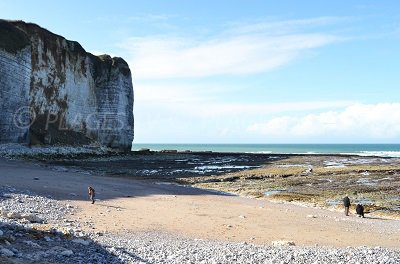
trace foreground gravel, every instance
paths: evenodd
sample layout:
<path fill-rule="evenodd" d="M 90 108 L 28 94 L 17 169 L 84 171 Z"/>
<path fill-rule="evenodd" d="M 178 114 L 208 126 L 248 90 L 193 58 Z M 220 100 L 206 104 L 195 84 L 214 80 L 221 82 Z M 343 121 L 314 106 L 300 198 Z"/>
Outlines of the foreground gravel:
<path fill-rule="evenodd" d="M 189 239 L 157 232 L 128 233 L 118 234 L 93 232 L 87 233 L 81 230 L 81 223 L 69 219 L 76 209 L 70 205 L 62 203 L 48 197 L 41 197 L 27 191 L 23 192 L 8 186 L 2 186 L 0 190 L 0 263 L 400 263 L 400 251 L 387 249 L 379 247 L 371 248 L 364 247 L 354 248 L 305 247 L 293 246 L 257 246 L 245 243 L 233 243 L 195 239 Z"/>
<path fill-rule="evenodd" d="M 212 241 L 187 239 L 176 237 L 170 235 L 153 233 L 142 233 L 140 234 L 124 235 L 117 237 L 108 234 L 98 239 L 99 243 L 103 245 L 111 252 L 117 255 L 123 263 L 400 263 L 400 252 L 379 247 L 373 248 L 359 247 L 361 248 L 343 248 L 343 249 L 323 247 L 274 246 L 259 246 L 243 243 L 231 243 Z"/>
<path fill-rule="evenodd" d="M 0 263 L 121 263 L 117 256 L 113 255 L 102 246 L 89 238 L 80 228 L 80 223 L 68 220 L 68 216 L 74 213 L 75 208 L 73 206 L 59 202 L 50 198 L 38 196 L 28 192 L 21 192 L 9 186 L 4 186 L 0 188 L 0 205 L 1 209 L 0 222 Z"/>

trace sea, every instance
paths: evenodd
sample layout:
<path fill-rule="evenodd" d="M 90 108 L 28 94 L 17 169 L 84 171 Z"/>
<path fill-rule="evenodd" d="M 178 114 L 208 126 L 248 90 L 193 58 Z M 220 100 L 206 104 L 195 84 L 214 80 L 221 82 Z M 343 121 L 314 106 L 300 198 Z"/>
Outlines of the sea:
<path fill-rule="evenodd" d="M 400 157 L 400 144 L 157 144 L 151 143 L 147 144 L 143 143 L 137 144 L 133 142 L 132 150 L 149 149 L 155 151 L 167 150 L 188 151 L 210 151 L 214 152 L 247 153 L 281 154 L 335 154 L 352 155 L 367 156 L 390 157 Z"/>

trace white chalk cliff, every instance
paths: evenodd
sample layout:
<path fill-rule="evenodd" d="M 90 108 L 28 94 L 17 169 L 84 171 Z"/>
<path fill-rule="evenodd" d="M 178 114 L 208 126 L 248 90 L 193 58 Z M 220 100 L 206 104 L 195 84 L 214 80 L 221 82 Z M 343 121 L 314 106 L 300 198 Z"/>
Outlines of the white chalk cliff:
<path fill-rule="evenodd" d="M 0 143 L 14 143 L 60 145 L 78 145 L 96 143 L 105 146 L 122 149 L 130 149 L 134 134 L 133 127 L 133 92 L 131 72 L 127 63 L 121 58 L 116 57 L 112 58 L 107 55 L 95 56 L 85 51 L 78 42 L 68 40 L 34 24 L 17 21 L 0 20 Z"/>

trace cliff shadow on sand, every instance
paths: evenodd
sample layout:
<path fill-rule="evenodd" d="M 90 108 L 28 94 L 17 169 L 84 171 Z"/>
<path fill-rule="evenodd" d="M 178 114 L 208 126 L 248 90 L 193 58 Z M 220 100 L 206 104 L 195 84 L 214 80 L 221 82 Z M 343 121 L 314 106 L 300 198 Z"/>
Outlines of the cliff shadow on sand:
<path fill-rule="evenodd" d="M 135 261 L 144 262 L 144 260 L 130 252 L 110 246 L 104 245 L 96 240 L 105 234 L 101 232 L 86 232 L 81 228 L 81 224 L 77 221 L 70 219 L 70 215 L 74 214 L 76 210 L 74 206 L 62 203 L 52 199 L 36 195 L 28 191 L 21 191 L 11 187 L 3 186 L 0 189 L 0 239 L 1 243 L 0 258 L 1 263 L 91 263 L 126 263 L 121 259 L 124 255 Z"/>

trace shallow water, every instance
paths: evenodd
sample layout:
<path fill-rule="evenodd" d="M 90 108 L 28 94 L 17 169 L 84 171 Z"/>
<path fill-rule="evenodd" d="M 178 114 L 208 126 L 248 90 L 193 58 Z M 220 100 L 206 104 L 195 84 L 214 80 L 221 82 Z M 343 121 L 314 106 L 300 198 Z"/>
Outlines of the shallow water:
<path fill-rule="evenodd" d="M 283 190 L 272 190 L 264 192 L 264 196 L 270 196 L 276 194 L 288 192 L 290 191 L 286 190 L 282 189 Z"/>

